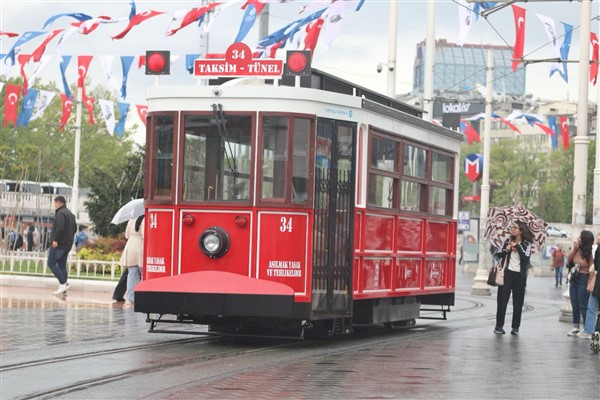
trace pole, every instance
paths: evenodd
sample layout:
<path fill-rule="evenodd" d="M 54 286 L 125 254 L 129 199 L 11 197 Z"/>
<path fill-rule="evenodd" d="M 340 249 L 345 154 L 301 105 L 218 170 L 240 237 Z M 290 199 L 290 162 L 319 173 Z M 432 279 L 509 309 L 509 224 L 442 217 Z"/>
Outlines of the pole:
<path fill-rule="evenodd" d="M 388 47 L 388 57 L 387 68 L 388 72 L 387 79 L 387 95 L 390 97 L 395 97 L 396 65 L 397 30 L 397 22 L 398 6 L 397 1 L 393 0 L 390 3 L 390 7 L 389 11 L 390 15 Z"/>
<path fill-rule="evenodd" d="M 264 7 L 259 16 L 259 40 L 267 36 L 268 35 L 269 25 L 270 7 L 269 3 L 266 3 Z"/>
<path fill-rule="evenodd" d="M 426 112 L 424 115 L 424 119 L 431 122 L 433 118 L 433 95 L 434 73 L 435 41 L 435 0 L 428 0 L 428 5 L 427 12 L 428 18 L 426 44 L 425 70 L 424 73 L 424 90 L 423 99 L 424 109 Z"/>
<path fill-rule="evenodd" d="M 599 232 L 600 218 L 600 139 L 600 100 L 597 105 L 596 114 L 596 141 L 594 177 L 593 188 L 593 223 L 595 227 L 594 231 Z M 600 83 L 597 82 L 598 96 L 599 101 L 600 99 Z M 600 7 L 600 1 L 599 3 L 599 9 Z M 600 26 L 600 19 L 599 24 Z"/>
<path fill-rule="evenodd" d="M 75 136 L 74 153 L 74 172 L 72 192 L 72 199 L 71 210 L 78 222 L 79 219 L 78 211 L 79 207 L 79 176 L 80 154 L 80 141 L 81 131 L 83 92 L 82 86 L 77 88 L 76 111 Z"/>
<path fill-rule="evenodd" d="M 494 64 L 493 61 L 493 50 L 488 48 L 487 63 L 486 86 L 486 99 L 485 112 L 483 154 L 483 167 L 481 191 L 480 219 L 479 234 L 479 259 L 478 268 L 474 280 L 475 282 L 472 288 L 472 295 L 491 295 L 491 291 L 487 283 L 488 270 L 487 265 L 488 251 L 484 237 L 485 228 L 489 206 L 490 185 L 489 183 L 490 149 L 491 117 L 492 111 L 493 77 Z"/>
<path fill-rule="evenodd" d="M 589 65 L 589 49 L 591 6 L 591 0 L 581 0 L 580 25 L 581 25 L 580 34 L 579 80 L 579 88 L 577 110 L 577 134 L 574 140 L 574 172 L 572 218 L 572 238 L 578 237 L 580 231 L 585 228 L 586 210 L 586 204 L 587 166 L 589 139 L 588 134 L 588 87 Z"/>

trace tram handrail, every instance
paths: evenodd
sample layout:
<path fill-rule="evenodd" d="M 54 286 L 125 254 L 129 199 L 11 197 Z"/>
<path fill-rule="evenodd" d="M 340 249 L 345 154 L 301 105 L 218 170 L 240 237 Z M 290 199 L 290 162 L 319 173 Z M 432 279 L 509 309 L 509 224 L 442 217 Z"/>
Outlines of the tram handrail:
<path fill-rule="evenodd" d="M 10 251 L 2 250 L 0 253 L 0 274 L 9 275 L 46 276 L 54 276 L 47 265 L 47 252 Z M 120 276 L 116 271 L 120 268 L 118 260 L 107 261 L 95 260 L 84 260 L 76 258 L 74 255 L 70 255 L 67 262 L 69 267 L 69 278 L 76 279 L 86 279 L 112 281 L 118 280 Z"/>

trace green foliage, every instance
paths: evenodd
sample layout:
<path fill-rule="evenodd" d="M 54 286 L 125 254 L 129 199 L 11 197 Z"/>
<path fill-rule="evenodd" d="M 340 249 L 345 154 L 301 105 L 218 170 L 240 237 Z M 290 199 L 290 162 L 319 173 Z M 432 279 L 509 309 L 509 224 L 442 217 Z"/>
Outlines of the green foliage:
<path fill-rule="evenodd" d="M 130 200 L 143 197 L 144 167 L 144 154 L 141 150 L 133 153 L 122 159 L 114 159 L 111 165 L 103 169 L 98 169 L 90 181 L 91 194 L 85 203 L 91 220 L 94 224 L 94 231 L 101 236 L 115 236 L 124 231 L 126 224 L 116 225 L 110 223 L 115 213 Z"/>

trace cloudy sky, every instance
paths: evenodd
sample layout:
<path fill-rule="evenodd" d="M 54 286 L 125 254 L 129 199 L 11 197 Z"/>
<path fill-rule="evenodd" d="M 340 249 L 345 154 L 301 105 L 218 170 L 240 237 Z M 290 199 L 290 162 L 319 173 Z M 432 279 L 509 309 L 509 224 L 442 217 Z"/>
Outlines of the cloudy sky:
<path fill-rule="evenodd" d="M 377 63 L 387 60 L 389 1 L 367 0 L 360 12 L 346 14 L 340 35 L 330 48 L 318 46 L 313 59 L 313 66 L 383 93 L 386 91 L 386 73 L 376 73 Z M 118 33 L 126 27 L 126 22 L 102 26 L 88 36 L 73 34 L 62 48 L 62 53 L 68 55 L 141 55 L 147 50 L 165 49 L 181 55 L 200 52 L 199 28 L 194 23 L 171 37 L 164 39 L 164 32 L 174 10 L 198 7 L 202 1 L 154 1 L 136 0 L 137 11 L 155 10 L 167 12 L 137 26 L 122 40 L 111 40 L 110 36 Z M 0 30 L 21 33 L 31 30 L 39 31 L 48 17 L 60 13 L 80 12 L 95 16 L 128 17 L 130 9 L 129 0 L 87 1 L 60 0 L 56 1 L 12 0 L 0 0 Z M 412 87 L 412 71 L 416 46 L 426 35 L 426 0 L 399 0 L 397 93 L 408 93 Z M 531 58 L 544 58 L 553 56 L 543 27 L 535 12 L 556 20 L 556 26 L 560 27 L 559 21 L 567 22 L 578 28 L 580 24 L 580 3 L 560 0 L 543 2 L 531 2 L 519 4 L 527 10 L 527 26 L 524 52 Z M 568 85 L 557 75 L 548 79 L 548 64 L 534 64 L 527 67 L 527 92 L 544 99 L 577 99 L 577 64 L 570 64 L 570 81 Z M 487 21 L 481 17 L 474 25 L 465 43 L 502 45 L 515 43 L 512 10 L 508 7 L 489 16 Z M 210 31 L 209 52 L 223 52 L 236 36 L 243 12 L 235 5 L 223 12 Z M 436 38 L 455 42 L 458 35 L 458 5 L 450 0 L 437 0 L 436 5 Z M 272 4 L 268 31 L 276 30 L 297 18 L 299 9 L 309 1 L 298 0 L 282 4 Z M 124 101 L 138 104 L 145 103 L 145 87 L 154 84 L 153 78 L 145 76 L 137 67 L 137 58 L 129 75 L 128 98 Z M 194 84 L 194 78 L 186 72 L 182 59 L 171 68 L 172 77 L 164 78 L 163 83 Z M 88 75 L 92 80 L 92 85 L 107 85 L 100 63 L 94 59 Z M 42 79 L 60 81 L 58 61 L 54 60 L 45 68 Z M 579 30 L 574 30 L 570 59 L 578 59 Z M 16 39 L 2 36 L 0 43 L 0 53 L 7 53 Z M 76 82 L 76 60 L 74 57 L 67 71 L 68 82 Z M 24 54 L 33 51 L 41 41 L 42 36 L 24 45 Z M 57 19 L 48 30 L 66 27 L 71 18 Z M 255 27 L 245 41 L 252 48 L 259 38 Z M 119 80 L 121 75 L 120 64 L 117 58 L 112 69 Z M 50 42 L 45 54 L 56 54 L 55 42 Z M 595 101 L 598 90 L 590 88 L 590 98 Z M 594 2 L 592 16 L 598 15 L 598 2 Z M 598 21 L 593 21 L 591 30 L 598 32 Z"/>

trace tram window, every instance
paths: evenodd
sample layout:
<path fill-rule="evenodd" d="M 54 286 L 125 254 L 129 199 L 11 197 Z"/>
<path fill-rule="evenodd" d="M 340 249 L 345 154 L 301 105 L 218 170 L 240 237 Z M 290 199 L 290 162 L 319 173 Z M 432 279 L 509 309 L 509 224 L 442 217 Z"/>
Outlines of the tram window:
<path fill-rule="evenodd" d="M 426 157 L 427 151 L 421 148 L 407 144 L 405 144 L 404 149 L 404 163 L 403 174 L 410 176 L 424 178 L 426 177 L 426 165 L 427 161 Z"/>
<path fill-rule="evenodd" d="M 171 196 L 171 182 L 172 176 L 174 124 L 174 116 L 154 116 L 153 135 L 153 145 L 154 149 L 153 158 L 153 192 L 154 196 L 167 197 Z"/>
<path fill-rule="evenodd" d="M 453 159 L 450 155 L 443 154 L 436 152 L 432 152 L 432 180 L 439 182 L 452 183 L 453 181 Z"/>
<path fill-rule="evenodd" d="M 409 211 L 416 212 L 422 211 L 422 201 L 425 196 L 423 192 L 426 190 L 426 186 L 422 184 L 416 182 L 406 181 L 402 181 L 401 186 L 401 200 L 400 209 L 405 211 Z"/>
<path fill-rule="evenodd" d="M 443 188 L 435 187 L 430 187 L 429 208 L 429 213 L 439 215 L 447 215 L 447 190 Z"/>
<path fill-rule="evenodd" d="M 263 138 L 262 161 L 262 199 L 285 199 L 285 190 L 287 186 L 288 142 L 288 127 L 289 119 L 285 117 L 270 117 L 268 116 L 263 118 Z"/>
<path fill-rule="evenodd" d="M 398 143 L 392 140 L 379 137 L 373 137 L 371 152 L 371 166 L 374 168 L 387 171 L 396 171 L 396 160 Z"/>
<path fill-rule="evenodd" d="M 393 208 L 394 186 L 394 178 L 375 174 L 369 174 L 368 203 L 374 206 L 388 208 Z"/>
<path fill-rule="evenodd" d="M 311 124 L 311 120 L 307 119 L 297 118 L 294 121 L 293 143 L 292 152 L 293 150 L 292 173 L 292 202 L 298 204 L 305 204 L 308 200 L 307 186 L 309 165 L 309 143 Z"/>
<path fill-rule="evenodd" d="M 184 129 L 185 133 L 183 153 L 184 161 L 183 186 L 182 199 L 188 201 L 240 201 L 249 199 L 250 191 L 251 161 L 252 152 L 251 141 L 251 117 L 225 115 L 223 125 L 219 126 L 213 115 L 187 115 L 184 120 Z"/>

